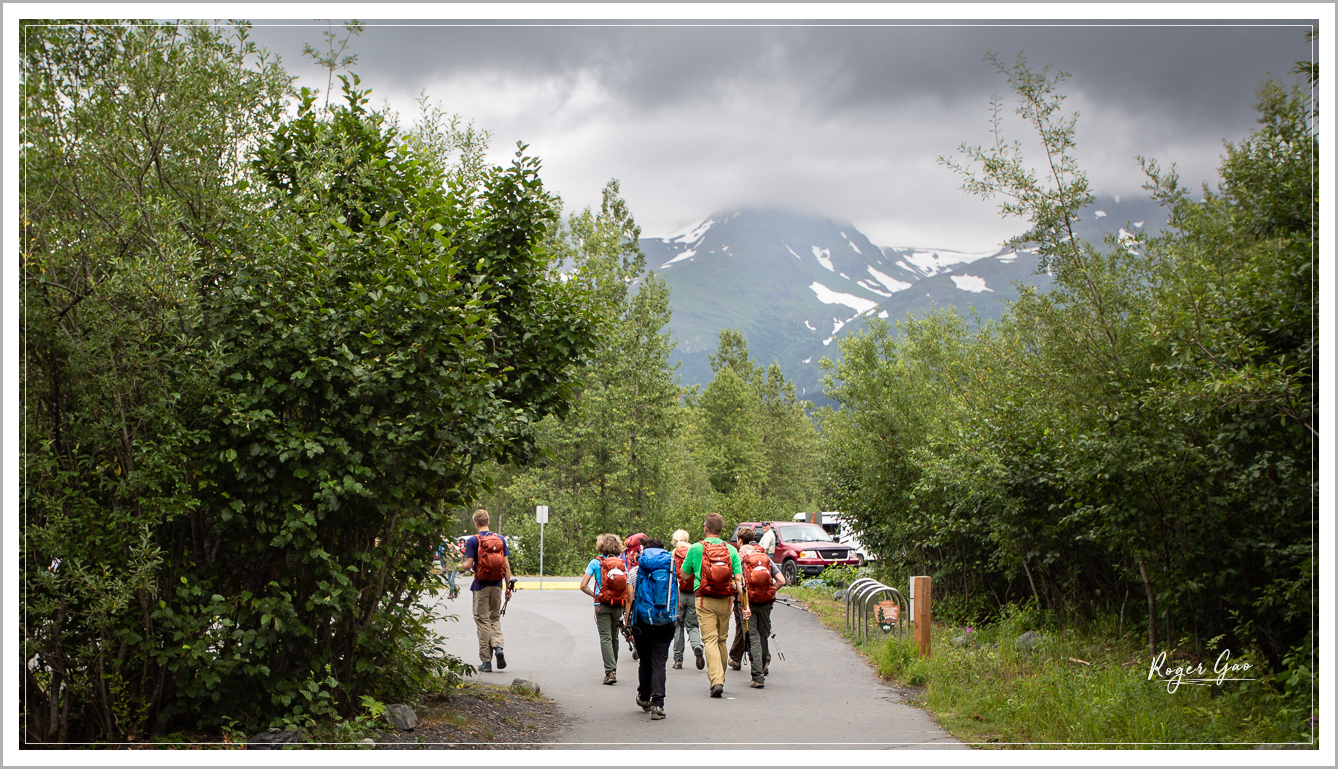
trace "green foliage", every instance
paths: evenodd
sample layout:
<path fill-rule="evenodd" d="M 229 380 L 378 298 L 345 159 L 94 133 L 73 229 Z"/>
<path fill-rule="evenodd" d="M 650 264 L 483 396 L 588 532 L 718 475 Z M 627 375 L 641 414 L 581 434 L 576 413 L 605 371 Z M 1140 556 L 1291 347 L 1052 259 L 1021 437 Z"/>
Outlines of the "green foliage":
<path fill-rule="evenodd" d="M 1115 634 L 1142 631 L 1150 650 L 1189 649 L 1202 655 L 1212 643 L 1261 656 L 1272 668 L 1306 680 L 1315 623 L 1313 591 L 1314 304 L 1316 139 L 1307 92 L 1268 82 L 1259 91 L 1260 126 L 1247 142 L 1228 146 L 1219 189 L 1195 201 L 1171 174 L 1146 161 L 1149 189 L 1169 214 L 1168 231 L 1111 238 L 1102 249 L 1071 237 L 1077 213 L 1091 198 L 1073 155 L 1074 118 L 1062 114 L 1061 75 L 1032 71 L 1022 59 L 1008 67 L 989 57 L 1019 97 L 1018 113 L 1040 136 L 1043 174 L 1025 165 L 1019 143 L 1005 141 L 1000 98 L 992 103 L 995 139 L 987 148 L 963 146 L 967 163 L 949 162 L 975 194 L 1004 197 L 1001 212 L 1029 217 L 1031 229 L 1011 245 L 1036 249 L 1057 280 L 1047 295 L 1025 292 L 1001 321 L 973 331 L 950 312 L 904 322 L 896 340 L 881 323 L 842 343 L 843 361 L 828 367 L 827 391 L 842 407 L 822 415 L 829 503 L 856 521 L 863 542 L 884 557 L 879 567 L 897 579 L 916 573 L 934 576 L 936 614 L 963 623 L 1008 615 L 1008 608 L 1028 601 L 1043 618 L 1117 617 Z M 1296 691 L 1286 707 L 1304 710 L 1311 694 Z"/>
<path fill-rule="evenodd" d="M 555 279 L 554 261 L 541 245 L 555 212 L 522 145 L 510 169 L 478 167 L 479 134 L 446 135 L 436 123 L 407 138 L 346 78 L 346 105 L 318 112 L 304 91 L 295 117 L 279 125 L 289 79 L 248 44 L 243 28 L 55 24 L 24 26 L 25 181 L 23 195 L 27 413 L 26 462 L 24 700 L 30 741 L 113 739 L 188 726 L 311 724 L 355 711 L 364 696 L 400 702 L 459 678 L 460 665 L 439 653 L 418 599 L 442 586 L 429 572 L 432 551 L 457 511 L 482 491 L 479 464 L 533 460 L 539 421 L 566 413 L 574 392 L 571 363 L 587 353 L 593 321 L 582 308 L 582 290 Z"/>

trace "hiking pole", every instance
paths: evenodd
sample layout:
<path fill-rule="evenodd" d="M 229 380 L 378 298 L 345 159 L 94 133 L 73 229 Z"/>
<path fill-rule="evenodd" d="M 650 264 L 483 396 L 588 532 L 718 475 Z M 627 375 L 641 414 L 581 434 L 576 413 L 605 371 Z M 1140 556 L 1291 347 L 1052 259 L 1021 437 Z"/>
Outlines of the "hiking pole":
<path fill-rule="evenodd" d="M 746 617 L 744 620 L 744 648 L 743 655 L 748 659 L 750 670 L 752 666 L 751 653 L 750 649 L 751 645 L 750 640 L 749 621 Z M 749 610 L 748 604 L 747 593 L 745 589 L 742 596 L 743 611 Z"/>
<path fill-rule="evenodd" d="M 507 590 L 510 592 L 515 592 L 517 580 L 513 579 L 506 583 Z M 508 595 L 505 600 L 502 608 L 500 612 L 500 616 L 504 616 L 510 599 L 510 595 Z"/>
<path fill-rule="evenodd" d="M 771 646 L 776 652 L 776 658 L 781 661 L 786 660 L 784 655 L 775 643 L 776 639 L 774 632 L 769 636 L 772 642 Z"/>

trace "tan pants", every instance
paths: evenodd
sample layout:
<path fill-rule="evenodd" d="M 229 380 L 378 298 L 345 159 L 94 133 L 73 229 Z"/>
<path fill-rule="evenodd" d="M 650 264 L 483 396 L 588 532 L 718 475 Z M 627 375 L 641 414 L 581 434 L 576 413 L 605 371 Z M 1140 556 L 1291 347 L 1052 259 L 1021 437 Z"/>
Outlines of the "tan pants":
<path fill-rule="evenodd" d="M 483 587 L 472 593 L 472 608 L 478 636 L 480 661 L 486 663 L 492 660 L 494 647 L 505 647 L 500 624 L 500 617 L 503 595 L 503 588 L 499 586 Z"/>
<path fill-rule="evenodd" d="M 695 597 L 700 630 L 710 685 L 723 685 L 725 677 L 725 664 L 730 620 L 732 615 L 731 598 Z"/>

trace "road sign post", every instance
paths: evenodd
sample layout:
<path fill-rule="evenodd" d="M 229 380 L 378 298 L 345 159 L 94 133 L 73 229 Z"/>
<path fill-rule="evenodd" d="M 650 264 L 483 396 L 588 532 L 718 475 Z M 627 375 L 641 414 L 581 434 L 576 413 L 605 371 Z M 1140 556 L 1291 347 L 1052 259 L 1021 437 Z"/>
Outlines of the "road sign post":
<path fill-rule="evenodd" d="M 544 550 L 544 527 L 548 520 L 549 509 L 547 505 L 536 506 L 536 521 L 540 525 L 541 537 L 540 566 L 540 584 L 539 589 L 543 589 Z"/>

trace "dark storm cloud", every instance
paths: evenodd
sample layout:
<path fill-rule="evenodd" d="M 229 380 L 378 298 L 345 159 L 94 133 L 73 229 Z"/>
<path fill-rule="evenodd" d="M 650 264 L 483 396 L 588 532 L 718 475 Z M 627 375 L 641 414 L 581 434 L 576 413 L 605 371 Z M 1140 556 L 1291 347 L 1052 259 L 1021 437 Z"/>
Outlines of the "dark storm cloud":
<path fill-rule="evenodd" d="M 417 113 L 412 100 L 421 93 L 493 133 L 494 162 L 504 162 L 518 139 L 544 159 L 545 179 L 575 210 L 598 203 L 598 190 L 615 177 L 647 234 L 663 234 L 720 210 L 742 206 L 773 206 L 825 213 L 852 221 L 877 243 L 986 250 L 1017 231 L 1018 223 L 1000 220 L 993 205 L 963 194 L 959 179 L 936 162 L 960 145 L 988 142 L 988 97 L 1008 92 L 1006 80 L 981 59 L 988 49 L 1008 63 L 1021 51 L 1035 68 L 1050 64 L 1073 75 L 1061 88 L 1071 99 L 1065 107 L 1079 111 L 1079 158 L 1096 191 L 1110 195 L 1142 195 L 1137 155 L 1177 164 L 1185 184 L 1213 183 L 1224 140 L 1241 141 L 1254 126 L 1253 89 L 1269 73 L 1291 82 L 1294 63 L 1311 55 L 1301 24 L 990 23 L 648 23 L 600 25 L 568 22 L 451 25 L 377 21 L 350 44 L 363 85 L 404 116 Z M 323 48 L 324 25 L 270 26 L 260 21 L 253 38 L 279 55 L 304 84 L 324 88 L 328 76 L 300 54 L 303 41 Z M 1008 114 L 1007 137 L 1031 135 Z"/>
<path fill-rule="evenodd" d="M 758 82 L 782 82 L 807 97 L 813 109 L 833 112 L 894 110 L 910 102 L 976 99 L 1004 89 L 1002 78 L 980 59 L 990 49 L 1007 61 L 1021 51 L 1035 67 L 1050 64 L 1073 75 L 1070 88 L 1102 98 L 1149 119 L 1171 116 L 1193 122 L 1185 128 L 1218 127 L 1251 122 L 1250 94 L 1267 73 L 1288 80 L 1294 63 L 1311 55 L 1301 23 L 1263 22 L 1243 25 L 1116 22 L 1049 22 L 1043 25 L 1008 25 L 843 23 L 806 26 L 778 25 L 709 26 L 681 23 L 598 26 L 564 23 L 551 26 L 443 26 L 429 22 L 376 20 L 352 45 L 363 81 L 415 93 L 439 77 L 485 72 L 518 77 L 589 72 L 631 109 L 671 107 L 680 100 Z M 303 40 L 318 45 L 323 26 L 257 28 L 256 39 L 284 56 L 290 67 L 300 68 L 305 62 L 294 60 Z"/>

